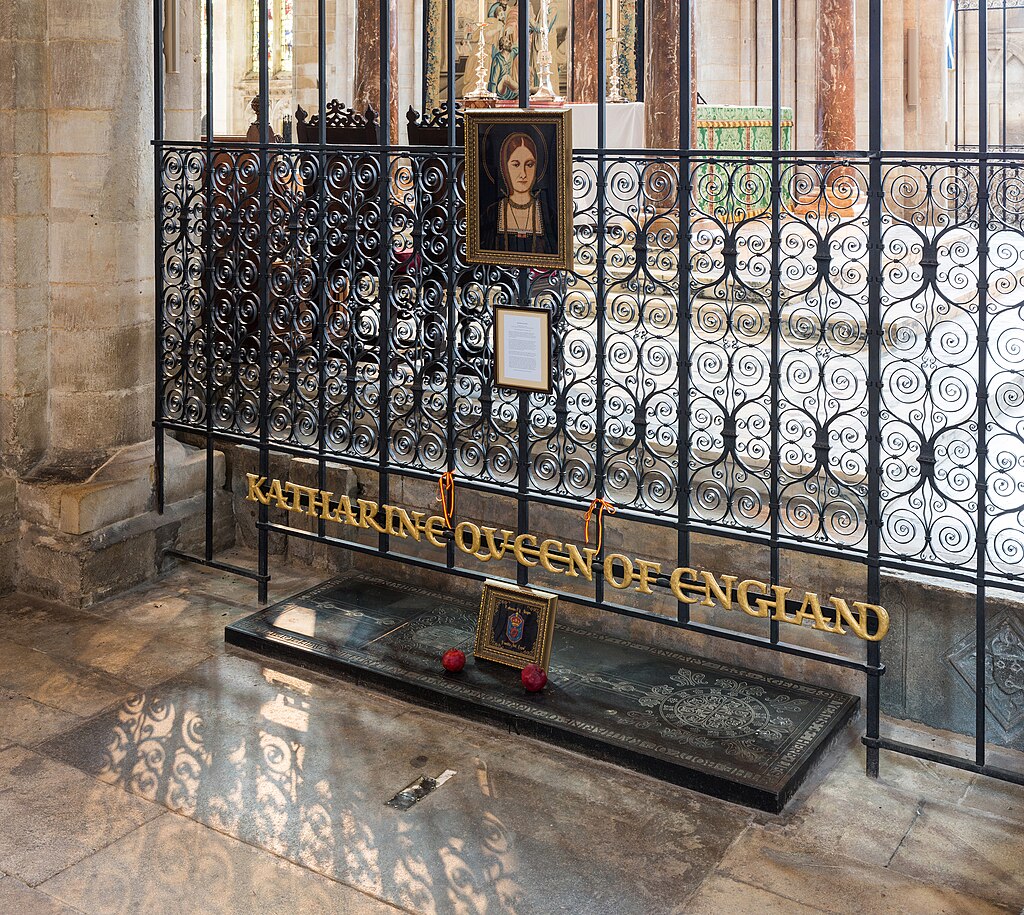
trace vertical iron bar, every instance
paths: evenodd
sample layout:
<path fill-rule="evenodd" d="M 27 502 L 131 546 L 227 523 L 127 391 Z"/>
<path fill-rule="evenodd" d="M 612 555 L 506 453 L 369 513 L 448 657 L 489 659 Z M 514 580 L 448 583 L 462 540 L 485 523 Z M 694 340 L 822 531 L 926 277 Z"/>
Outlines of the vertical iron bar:
<path fill-rule="evenodd" d="M 203 275 L 206 310 L 206 334 L 205 347 L 206 377 L 205 392 L 206 440 L 205 545 L 205 557 L 208 562 L 213 559 L 214 519 L 214 393 L 213 378 L 215 318 L 216 312 L 214 298 L 213 204 L 214 160 L 213 141 L 214 125 L 212 67 L 213 49 L 213 29 L 212 0 L 205 0 L 206 18 L 206 62 L 205 101 L 206 112 L 205 211 L 206 215 L 204 233 L 205 258 Z"/>
<path fill-rule="evenodd" d="M 602 500 L 605 496 L 606 482 L 604 446 L 605 420 L 605 367 L 607 298 L 608 294 L 606 266 L 607 248 L 606 225 L 607 177 L 606 145 L 607 141 L 607 61 L 606 0 L 597 0 L 596 20 L 597 24 L 597 66 L 599 77 L 599 93 L 597 99 L 597 157 L 596 170 L 597 192 L 596 203 L 597 209 L 595 327 L 596 376 L 595 380 L 596 410 L 595 445 L 595 497 Z M 602 603 L 604 599 L 604 576 L 599 574 L 594 577 L 596 602 Z"/>
<path fill-rule="evenodd" d="M 446 229 L 447 260 L 446 281 L 446 369 L 447 391 L 446 447 L 446 471 L 454 471 L 456 462 L 456 441 L 455 380 L 457 351 L 456 342 L 458 317 L 456 272 L 457 268 L 456 253 L 459 237 L 456 216 L 456 199 L 457 161 L 455 146 L 457 138 L 457 102 L 455 88 L 454 58 L 456 45 L 456 21 L 453 0 L 446 0 L 446 32 L 448 68 L 446 86 L 446 96 L 448 108 L 447 140 Z M 452 569 L 455 564 L 455 542 L 453 536 L 446 540 L 446 565 Z M 426 103 L 422 114 L 426 118 Z"/>
<path fill-rule="evenodd" d="M 155 238 L 154 257 L 155 315 L 154 456 L 156 501 L 159 514 L 164 512 L 165 492 L 164 464 L 163 355 L 164 307 L 162 208 L 163 171 L 162 166 L 164 133 L 163 26 L 162 18 L 163 0 L 153 0 L 154 56 L 154 120 L 153 131 L 154 153 L 154 227 Z"/>
<path fill-rule="evenodd" d="M 988 262 L 988 127 L 987 0 L 979 3 L 978 67 L 979 141 L 978 185 L 978 413 L 977 529 L 976 534 L 977 568 L 975 617 L 976 626 L 975 706 L 975 761 L 980 767 L 986 763 L 986 669 L 987 665 L 986 624 L 986 553 L 987 429 Z"/>
<path fill-rule="evenodd" d="M 529 416 L 530 394 L 521 390 L 518 397 L 517 434 L 518 438 L 517 511 L 517 525 L 520 532 L 529 531 Z M 529 64 L 529 2 L 519 2 L 517 6 L 518 16 L 518 91 L 520 108 L 528 110 L 530 93 Z M 520 267 L 518 271 L 518 307 L 529 307 L 529 269 Z M 521 586 L 529 582 L 528 568 L 517 563 L 517 581 Z"/>
<path fill-rule="evenodd" d="M 677 271 L 677 331 L 678 349 L 677 358 L 679 411 L 677 426 L 677 565 L 684 568 L 690 565 L 689 501 L 691 484 L 688 460 L 688 446 L 690 438 L 690 330 L 691 307 L 690 290 L 690 177 L 693 135 L 692 82 L 695 77 L 691 65 L 691 6 L 694 0 L 686 0 L 681 4 L 679 33 L 679 148 L 677 189 L 678 201 L 677 241 L 679 248 Z M 689 604 L 679 601 L 677 605 L 677 618 L 682 622 L 690 622 Z"/>
<path fill-rule="evenodd" d="M 953 45 L 954 77 L 954 150 L 959 149 L 961 144 L 960 131 L 960 80 L 961 76 L 960 55 L 960 33 L 961 11 L 960 6 L 961 0 L 952 0 L 954 7 L 953 13 L 954 27 Z"/>
<path fill-rule="evenodd" d="M 268 244 L 269 222 L 269 99 L 268 30 L 267 26 L 268 0 L 259 0 L 259 96 L 258 111 L 259 147 L 258 151 L 259 195 L 259 267 L 258 271 L 259 317 L 259 476 L 269 476 L 269 381 L 268 372 L 270 340 L 269 299 L 269 262 Z M 269 508 L 261 502 L 258 507 L 258 595 L 260 603 L 266 603 L 268 595 Z"/>
<path fill-rule="evenodd" d="M 390 0 L 380 0 L 379 12 L 380 66 L 380 179 L 379 202 L 380 224 L 380 253 L 378 299 L 379 334 L 378 341 L 380 363 L 378 385 L 380 427 L 378 442 L 378 493 L 381 505 L 389 502 L 389 458 L 390 454 L 389 405 L 389 367 L 391 271 L 390 183 L 390 133 L 391 129 L 390 91 L 391 59 L 390 38 Z M 385 554 L 389 551 L 389 536 L 383 532 L 378 538 L 378 549 Z"/>
<path fill-rule="evenodd" d="M 780 505 L 779 462 L 780 442 L 779 438 L 781 338 L 781 259 L 780 255 L 781 227 L 781 0 L 772 0 L 772 145 L 773 151 L 771 171 L 771 295 L 769 306 L 770 352 L 770 477 L 770 581 L 774 584 L 780 581 L 779 519 Z M 770 640 L 773 645 L 779 641 L 779 622 L 773 618 L 769 622 Z"/>
<path fill-rule="evenodd" d="M 868 312 L 867 340 L 868 348 L 867 390 L 868 396 L 867 462 L 868 484 L 867 529 L 868 545 L 867 589 L 870 603 L 880 604 L 882 504 L 881 497 L 881 434 L 882 352 L 882 216 L 883 190 L 881 153 L 882 147 L 882 32 L 883 0 L 871 0 L 869 15 L 869 81 Z M 880 724 L 880 647 L 878 642 L 869 641 L 866 650 L 867 664 L 872 668 L 867 675 L 867 712 L 865 730 L 867 738 L 878 740 Z M 879 747 L 869 745 L 866 749 L 866 774 L 875 779 L 879 773 Z"/>
<path fill-rule="evenodd" d="M 327 330 L 329 301 L 328 286 L 327 218 L 326 213 L 328 197 L 327 183 L 326 132 L 326 0 L 317 0 L 318 28 L 318 127 L 317 178 L 318 182 L 317 219 L 317 260 L 314 266 L 317 278 L 317 316 L 318 392 L 317 401 L 318 423 L 317 439 L 318 445 L 318 487 L 322 492 L 326 487 L 326 457 L 327 439 L 326 416 L 327 350 L 328 343 Z M 322 510 L 318 515 L 317 528 L 318 536 L 323 538 L 327 532 Z"/>
<path fill-rule="evenodd" d="M 1000 116 L 1001 124 L 1001 141 L 1002 153 L 1006 152 L 1007 137 L 1006 118 L 1006 106 L 1007 98 L 1006 75 L 1007 15 L 1007 2 L 1003 0 L 1002 5 L 1002 28 L 1001 61 L 1002 70 L 1001 75 L 1001 85 L 1002 95 Z"/>

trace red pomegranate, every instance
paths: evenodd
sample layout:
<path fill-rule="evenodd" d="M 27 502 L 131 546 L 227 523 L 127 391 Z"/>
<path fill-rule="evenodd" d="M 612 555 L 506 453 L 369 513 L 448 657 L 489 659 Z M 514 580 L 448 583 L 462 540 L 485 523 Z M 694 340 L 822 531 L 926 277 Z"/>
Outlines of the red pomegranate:
<path fill-rule="evenodd" d="M 442 658 L 442 665 L 447 672 L 452 673 L 460 673 L 465 667 L 466 657 L 463 651 L 456 649 L 449 649 L 444 654 Z"/>
<path fill-rule="evenodd" d="M 545 671 L 539 666 L 535 664 L 529 664 L 522 670 L 521 677 L 522 683 L 526 690 L 530 692 L 539 692 L 544 688 L 547 682 L 547 676 Z"/>

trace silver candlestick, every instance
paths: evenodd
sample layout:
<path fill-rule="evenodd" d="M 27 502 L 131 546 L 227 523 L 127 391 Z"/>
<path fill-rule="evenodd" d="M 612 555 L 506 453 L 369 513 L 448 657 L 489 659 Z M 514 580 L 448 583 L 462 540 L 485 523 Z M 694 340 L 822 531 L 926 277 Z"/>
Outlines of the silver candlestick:
<path fill-rule="evenodd" d="M 549 46 L 549 29 L 548 8 L 550 0 L 541 0 L 541 15 L 539 48 L 537 56 L 538 66 L 538 86 L 531 94 L 531 99 L 543 102 L 558 104 L 565 100 L 556 94 L 552 85 L 551 74 L 552 57 Z"/>
<path fill-rule="evenodd" d="M 484 61 L 486 50 L 485 30 L 486 22 L 482 20 L 479 24 L 479 32 L 476 74 L 477 79 L 474 89 L 464 97 L 471 99 L 479 99 L 492 100 L 497 99 L 497 95 L 488 88 L 489 71 Z"/>
<path fill-rule="evenodd" d="M 610 71 L 608 85 L 608 93 L 605 101 L 612 103 L 623 103 L 628 101 L 621 93 L 621 78 L 619 58 L 619 36 L 613 33 L 610 37 L 611 48 Z"/>

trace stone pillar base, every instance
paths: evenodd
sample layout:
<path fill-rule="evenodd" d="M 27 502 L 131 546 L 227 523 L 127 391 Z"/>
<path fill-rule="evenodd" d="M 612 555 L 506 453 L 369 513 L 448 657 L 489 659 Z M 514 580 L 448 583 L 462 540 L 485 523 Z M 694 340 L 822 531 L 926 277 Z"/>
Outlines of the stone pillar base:
<path fill-rule="evenodd" d="M 123 449 L 96 469 L 84 468 L 71 458 L 50 461 L 16 486 L 21 518 L 14 583 L 19 589 L 81 608 L 139 584 L 162 570 L 167 549 L 202 552 L 205 533 L 205 453 L 168 438 L 165 449 L 165 513 L 156 513 L 153 443 L 149 442 Z M 230 496 L 223 488 L 225 476 L 224 454 L 218 451 L 215 462 L 215 547 L 221 549 L 234 544 L 234 532 Z"/>

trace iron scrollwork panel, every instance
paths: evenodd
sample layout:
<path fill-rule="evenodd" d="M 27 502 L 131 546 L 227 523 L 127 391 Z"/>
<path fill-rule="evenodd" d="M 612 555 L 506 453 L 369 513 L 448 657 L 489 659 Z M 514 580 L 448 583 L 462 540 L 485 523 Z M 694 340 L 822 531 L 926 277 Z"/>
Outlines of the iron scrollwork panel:
<path fill-rule="evenodd" d="M 882 550 L 894 556 L 949 567 L 971 567 L 976 562 L 978 491 L 978 335 L 979 223 L 976 164 L 886 163 L 883 170 L 883 304 L 882 417 Z"/>
<path fill-rule="evenodd" d="M 987 493 L 986 558 L 993 573 L 1017 581 L 1024 579 L 1024 402 L 1024 165 L 1016 160 L 992 163 L 989 170 L 988 263 L 987 426 Z"/>
<path fill-rule="evenodd" d="M 759 191 L 772 185 L 768 159 L 746 161 L 707 158 L 693 162 L 690 177 L 691 257 L 689 262 L 691 342 L 688 379 L 691 410 L 688 458 L 691 481 L 691 516 L 714 526 L 767 531 L 771 468 L 770 268 L 769 259 L 770 211 Z"/>
<path fill-rule="evenodd" d="M 863 549 L 867 531 L 868 334 L 867 217 L 867 165 L 862 163 L 797 160 L 784 161 L 781 170 L 781 213 L 780 227 L 778 419 L 779 524 L 786 536 Z"/>
<path fill-rule="evenodd" d="M 200 425 L 205 424 L 207 411 L 207 330 L 210 318 L 204 281 L 205 269 L 205 154 L 193 149 L 168 148 L 162 153 L 160 174 L 161 206 L 158 216 L 161 271 L 163 294 L 160 304 L 163 322 L 161 345 L 161 398 L 164 418 L 178 422 Z"/>

